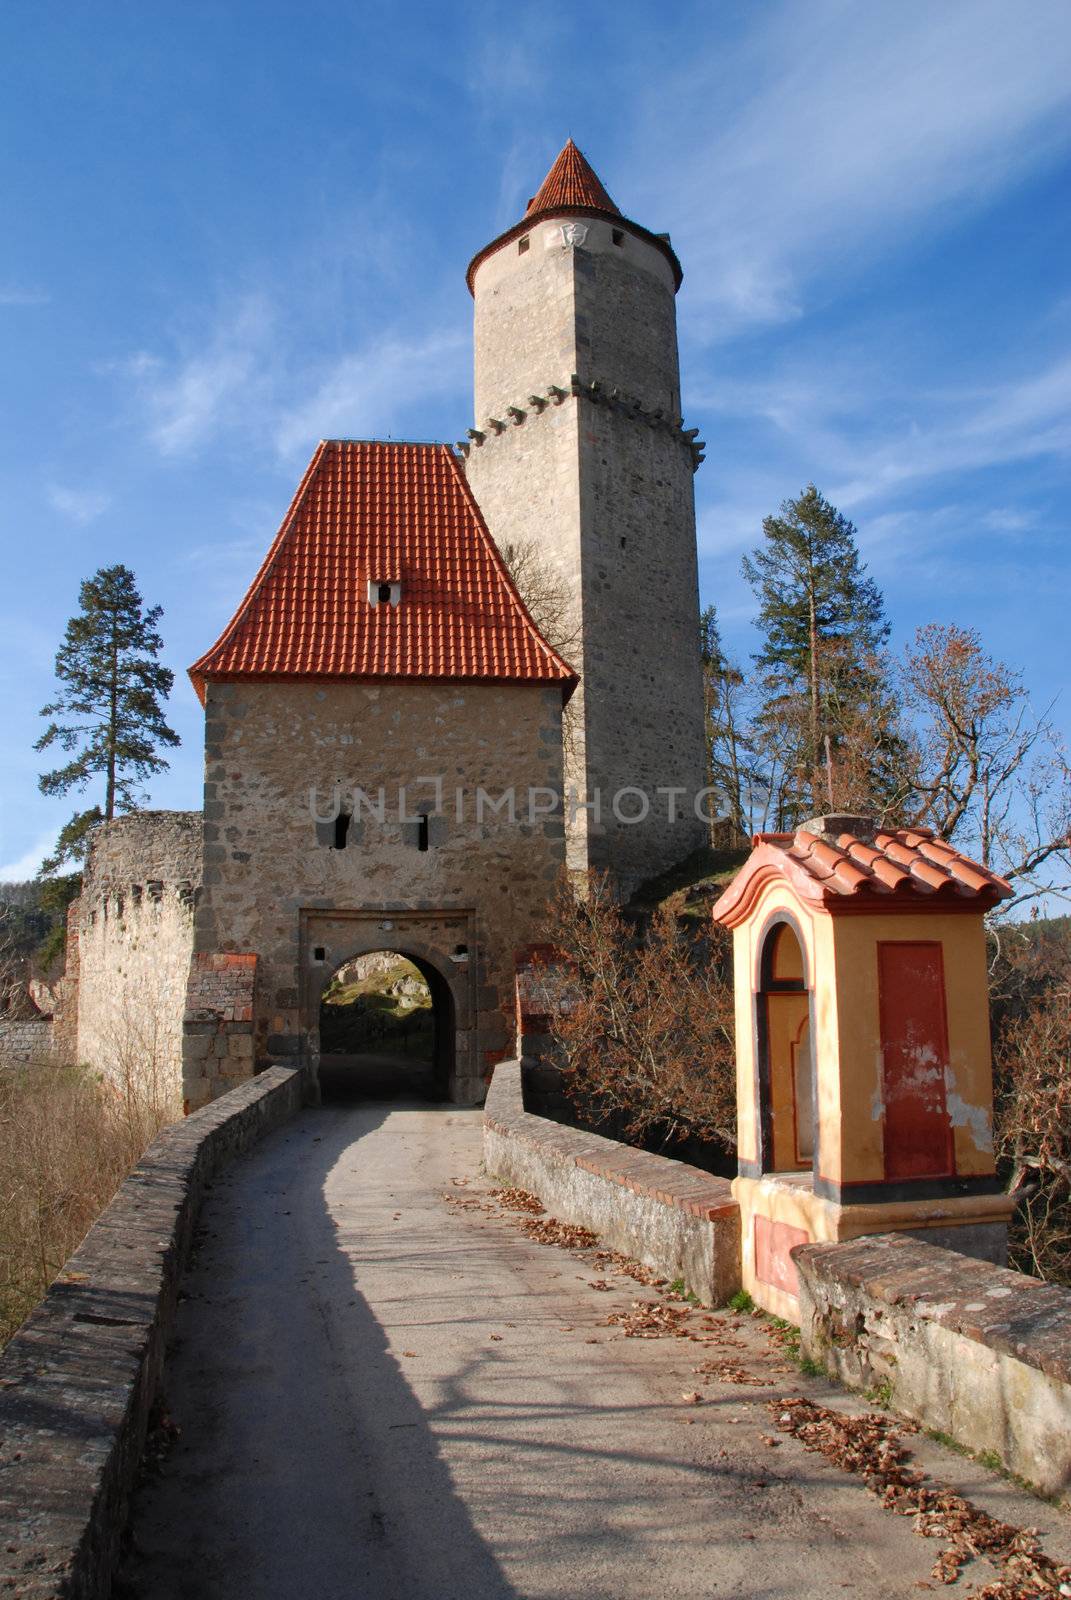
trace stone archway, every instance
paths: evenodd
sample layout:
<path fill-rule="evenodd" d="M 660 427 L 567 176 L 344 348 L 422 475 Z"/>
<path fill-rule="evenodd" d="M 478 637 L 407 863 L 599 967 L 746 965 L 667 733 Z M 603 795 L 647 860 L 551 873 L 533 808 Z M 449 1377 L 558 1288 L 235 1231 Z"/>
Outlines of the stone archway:
<path fill-rule="evenodd" d="M 348 958 L 324 984 L 319 1010 L 319 1076 L 322 1099 L 395 1098 L 407 1095 L 436 1100 L 447 1099 L 454 1066 L 456 1028 L 454 999 L 450 986 L 428 960 L 402 949 L 384 950 Z"/>
<path fill-rule="evenodd" d="M 464 1104 L 483 1097 L 476 1091 L 475 1034 L 475 1003 L 476 961 L 471 914 L 464 912 L 429 913 L 328 910 L 303 913 L 303 1029 L 314 1097 L 320 1097 L 320 999 L 340 966 L 359 957 L 389 950 L 413 965 L 427 985 L 434 1019 L 434 1044 L 428 1080 L 434 1095 Z"/>

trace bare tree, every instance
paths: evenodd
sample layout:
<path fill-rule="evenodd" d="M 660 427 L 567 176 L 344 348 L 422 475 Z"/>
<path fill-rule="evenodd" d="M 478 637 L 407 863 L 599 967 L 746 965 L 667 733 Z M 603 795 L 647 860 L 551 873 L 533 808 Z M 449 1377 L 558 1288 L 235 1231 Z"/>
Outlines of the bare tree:
<path fill-rule="evenodd" d="M 512 578 L 536 626 L 548 644 L 568 662 L 581 639 L 581 622 L 578 598 L 567 580 L 535 541 L 506 542 L 501 548 L 501 553 Z"/>
<path fill-rule="evenodd" d="M 581 616 L 577 597 L 568 581 L 535 541 L 506 542 L 501 548 L 501 553 L 512 578 L 534 622 L 545 640 L 565 661 L 570 663 L 582 640 Z M 563 744 L 567 770 L 578 771 L 582 766 L 582 730 L 575 696 L 564 708 L 562 718 Z"/>
<path fill-rule="evenodd" d="M 1071 1285 L 1071 979 L 1068 972 L 1068 939 L 1023 936 L 1006 941 L 997 969 L 995 1029 L 996 1096 L 995 1111 L 998 1153 L 1010 1172 L 1010 1189 L 1022 1197 L 1011 1234 L 1013 1263 L 1042 1277 Z"/>
<path fill-rule="evenodd" d="M 1049 894 L 1071 894 L 1071 766 L 1049 714 L 1033 712 L 1019 674 L 987 653 L 976 630 L 931 623 L 919 629 L 903 660 L 904 698 L 917 717 L 916 747 L 907 785 L 916 797 L 910 820 L 933 827 L 941 837 L 969 844 L 982 862 L 1014 882 L 1017 897 L 1004 908 Z"/>
<path fill-rule="evenodd" d="M 17 1020 L 31 1018 L 36 1013 L 28 993 L 29 961 L 12 921 L 8 907 L 0 906 L 0 1017 Z"/>
<path fill-rule="evenodd" d="M 657 1129 L 667 1140 L 692 1136 L 713 1141 L 730 1151 L 735 1147 L 735 1070 L 731 963 L 725 945 L 697 947 L 693 937 L 681 930 L 671 903 L 656 912 L 645 938 L 623 917 L 605 877 L 592 873 L 583 900 L 566 885 L 554 905 L 547 937 L 560 955 L 539 970 L 553 1035 L 565 1062 L 564 1087 L 572 1101 L 591 1116 L 620 1116 L 626 1137 L 636 1140 Z"/>

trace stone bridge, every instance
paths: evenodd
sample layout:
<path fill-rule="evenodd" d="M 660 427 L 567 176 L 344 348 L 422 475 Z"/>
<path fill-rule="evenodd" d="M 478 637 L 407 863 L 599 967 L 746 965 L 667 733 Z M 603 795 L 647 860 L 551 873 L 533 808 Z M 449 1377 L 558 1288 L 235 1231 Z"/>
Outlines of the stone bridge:
<path fill-rule="evenodd" d="M 1068 1480 L 1068 1295 L 912 1240 L 867 1240 L 801 1250 L 805 1375 L 792 1331 L 763 1317 L 709 1310 L 733 1285 L 739 1221 L 723 1181 L 547 1122 L 522 1104 L 520 1067 L 499 1067 L 485 1114 L 410 1100 L 303 1105 L 302 1072 L 275 1067 L 164 1132 L 0 1361 L 0 1595 L 195 1597 L 559 1597 L 909 1595 L 926 1586 L 941 1549 L 818 1447 L 874 1406 L 817 1374 L 818 1362 L 987 1455 L 988 1466 L 917 1433 L 908 1439 L 916 1468 L 970 1501 L 973 1516 L 1040 1529 L 1050 1562 L 1071 1554 L 1065 1515 L 993 1470 L 999 1455 L 1058 1496 Z M 992 1582 L 994 1565 L 979 1558 L 969 1581 Z M 541 1195 L 547 1210 L 525 1210 L 520 1188 Z M 981 1411 L 964 1404 L 964 1388 L 984 1396 Z"/>

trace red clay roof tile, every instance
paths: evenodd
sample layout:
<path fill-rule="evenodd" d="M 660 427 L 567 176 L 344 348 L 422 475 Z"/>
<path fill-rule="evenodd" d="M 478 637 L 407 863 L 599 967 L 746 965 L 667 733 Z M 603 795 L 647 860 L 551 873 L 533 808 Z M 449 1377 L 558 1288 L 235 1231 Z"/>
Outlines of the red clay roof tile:
<path fill-rule="evenodd" d="M 470 292 L 474 293 L 475 275 L 482 262 L 505 245 L 527 233 L 536 223 L 547 218 L 600 216 L 620 219 L 622 228 L 647 242 L 664 255 L 673 273 L 675 285 L 679 289 L 683 277 L 682 268 L 666 234 L 657 234 L 624 217 L 609 195 L 588 161 L 570 138 L 551 167 L 539 189 L 529 202 L 523 218 L 489 243 L 474 256 L 467 269 L 466 280 Z"/>
<path fill-rule="evenodd" d="M 745 918 L 764 884 L 778 876 L 787 878 L 800 898 L 818 909 L 830 911 L 879 911 L 897 906 L 916 907 L 925 900 L 937 908 L 962 907 L 984 912 L 1013 892 L 1006 881 L 923 829 L 878 829 L 871 840 L 843 832 L 834 837 L 799 828 L 794 835 L 776 834 L 757 835 L 751 856 L 713 908 L 714 920 L 732 928 Z"/>
<path fill-rule="evenodd" d="M 577 682 L 575 673 L 542 638 L 518 594 L 451 450 L 446 445 L 361 441 L 323 441 L 317 449 L 273 543 L 235 615 L 215 644 L 189 670 L 201 701 L 209 679 L 310 677 L 371 681 L 451 681 L 560 684 L 566 699 Z M 399 605 L 369 603 L 368 583 L 401 582 Z"/>
<path fill-rule="evenodd" d="M 553 164 L 539 189 L 526 208 L 528 214 L 575 206 L 587 207 L 603 211 L 616 216 L 622 215 L 586 158 L 570 137 Z"/>

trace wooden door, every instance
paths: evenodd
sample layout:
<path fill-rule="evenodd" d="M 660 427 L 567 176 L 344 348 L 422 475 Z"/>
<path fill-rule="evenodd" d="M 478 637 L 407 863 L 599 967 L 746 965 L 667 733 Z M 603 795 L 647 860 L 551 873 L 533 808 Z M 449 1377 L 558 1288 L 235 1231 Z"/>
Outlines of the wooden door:
<path fill-rule="evenodd" d="M 954 1148 L 947 1106 L 945 1078 L 949 1060 L 942 949 L 938 942 L 887 942 L 878 944 L 880 1021 L 883 1068 L 884 1125 L 884 1166 L 886 1180 L 947 1176 L 954 1172 Z"/>

